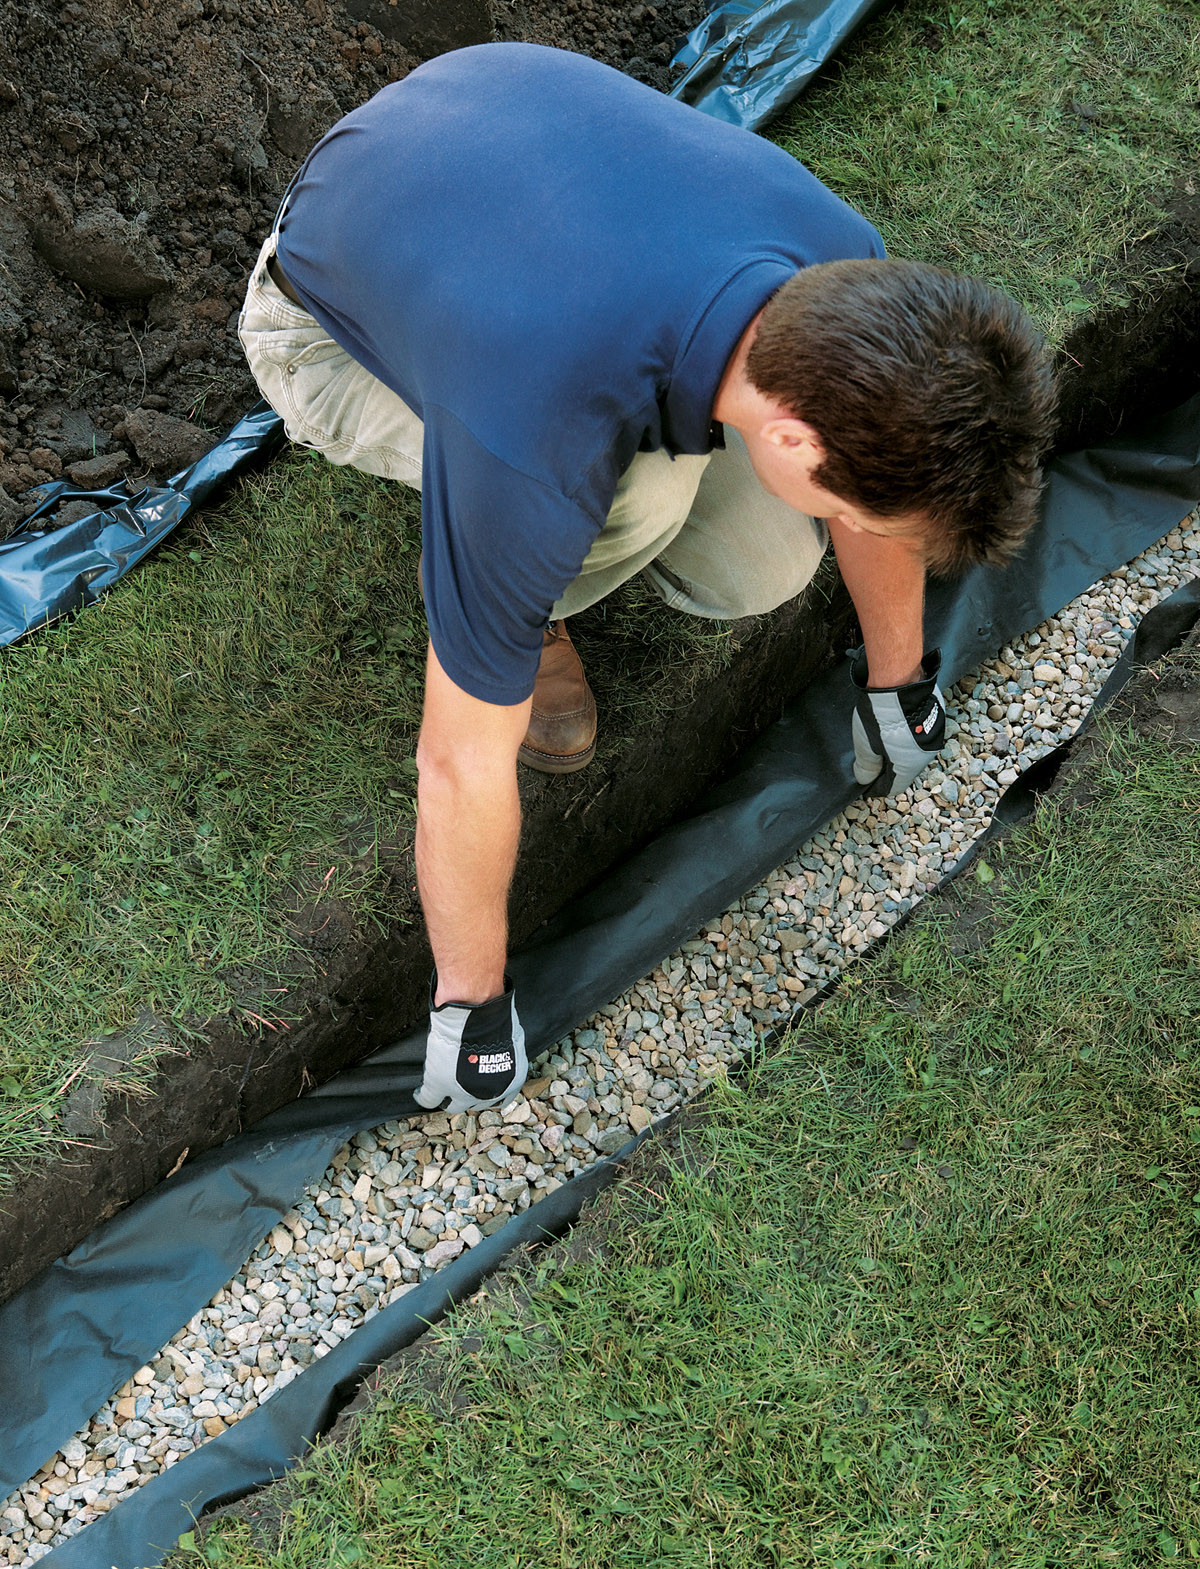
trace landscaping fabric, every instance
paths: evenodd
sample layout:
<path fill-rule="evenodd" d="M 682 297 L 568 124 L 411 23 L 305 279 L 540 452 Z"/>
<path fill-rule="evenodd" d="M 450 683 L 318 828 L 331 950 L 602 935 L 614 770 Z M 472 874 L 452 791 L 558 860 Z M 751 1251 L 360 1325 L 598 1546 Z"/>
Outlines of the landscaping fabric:
<path fill-rule="evenodd" d="M 221 1288 L 309 1181 L 353 1132 L 421 1112 L 412 1101 L 423 1050 L 423 1032 L 414 1032 L 218 1149 L 209 1152 L 100 1229 L 0 1311 L 0 1335 L 10 1352 L 0 1372 L 6 1431 L 0 1473 L 5 1493 L 20 1484 L 200 1307 Z M 850 765 L 848 664 L 822 677 L 742 759 L 734 776 L 707 796 L 691 815 L 560 915 L 512 963 L 534 1056 L 647 970 L 856 796 Z M 1059 459 L 1051 467 L 1043 516 L 1022 558 L 1005 572 L 977 569 L 958 582 L 931 585 L 927 617 L 931 640 L 941 642 L 948 684 L 1012 636 L 1052 614 L 1102 575 L 1163 535 L 1200 497 L 1200 397 L 1145 430 Z M 263 1445 L 255 1479 L 275 1473 L 322 1427 L 365 1363 L 356 1335 L 333 1393 L 309 1370 L 265 1409 L 286 1398 L 299 1423 L 277 1446 L 251 1418 L 171 1470 L 179 1481 L 155 1483 L 45 1560 L 57 1564 L 149 1564 L 146 1530 L 168 1546 L 188 1522 L 188 1509 L 246 1490 L 237 1444 Z M 495 1233 L 496 1258 L 554 1219 L 543 1203 L 527 1213 L 539 1218 Z M 202 1466 L 206 1479 L 196 1491 L 190 1480 Z M 456 1275 L 437 1287 L 445 1298 Z"/>
<path fill-rule="evenodd" d="M 132 1498 L 133 1510 L 117 1509 L 44 1558 L 43 1563 L 93 1569 L 102 1562 L 113 1569 L 152 1569 L 202 1511 L 277 1479 L 353 1397 L 362 1379 L 387 1359 L 418 1339 L 433 1322 L 471 1295 L 517 1248 L 542 1243 L 565 1233 L 591 1201 L 618 1175 L 622 1164 L 652 1130 L 647 1130 L 614 1156 L 603 1159 L 454 1260 L 344 1340 L 297 1379 L 224 1434 L 193 1452 L 187 1476 L 176 1478 L 177 1466 L 160 1474 Z"/>
<path fill-rule="evenodd" d="M 843 976 L 839 994 L 746 1057 L 648 1146 L 565 1244 L 507 1268 L 447 1321 L 387 1364 L 290 1476 L 186 1533 L 173 1568 L 290 1569 L 353 1563 L 378 1569 L 553 1565 L 561 1569 L 836 1569 L 1147 1566 L 1200 1560 L 1194 1435 L 1200 1425 L 1193 1200 L 1200 1178 L 1200 993 L 1196 973 L 1200 872 L 1195 833 L 1200 773 L 1200 628 L 1118 695 L 1035 815 Z M 1083 601 L 1098 609 L 1120 577 L 1114 574 L 1039 628 L 1039 657 Z M 796 873 L 792 857 L 765 886 L 781 890 Z M 1155 546 L 1130 567 L 1131 582 L 1154 557 Z M 801 848 L 820 859 L 824 833 Z"/>
<path fill-rule="evenodd" d="M 717 7 L 692 30 L 672 60 L 672 68 L 683 68 L 686 74 L 671 88 L 670 95 L 727 122 L 755 131 L 795 100 L 817 72 L 865 20 L 881 7 L 882 0 L 769 0 L 758 5 L 731 0 Z"/>

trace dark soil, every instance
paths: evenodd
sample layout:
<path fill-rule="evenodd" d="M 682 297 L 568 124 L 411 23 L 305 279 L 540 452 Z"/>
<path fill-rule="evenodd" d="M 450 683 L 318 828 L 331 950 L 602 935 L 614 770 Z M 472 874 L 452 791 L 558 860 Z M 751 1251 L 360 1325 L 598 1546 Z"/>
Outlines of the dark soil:
<path fill-rule="evenodd" d="M 619 0 L 562 0 L 558 6 L 548 0 L 517 0 L 508 19 L 502 19 L 499 6 L 495 6 L 497 36 L 576 50 L 611 65 L 665 92 L 672 83 L 669 63 L 684 35 L 714 7 L 703 0 L 663 0 L 655 5 Z"/>
<path fill-rule="evenodd" d="M 333 121 L 440 48 L 493 36 L 579 49 L 665 89 L 677 41 L 710 9 L 705 0 L 664 0 L 659 6 L 604 0 L 194 0 L 159 7 L 148 0 L 0 1 L 0 539 L 31 510 L 30 487 L 65 474 L 84 487 L 152 473 L 159 480 L 189 463 L 257 397 L 233 330 L 249 267 L 288 180 L 313 143 Z M 1085 322 L 1065 350 L 1064 431 L 1076 439 L 1110 431 L 1128 407 L 1178 400 L 1197 383 L 1192 343 L 1200 329 L 1200 295 L 1192 280 L 1114 319 Z M 1141 274 L 1200 255 L 1200 209 L 1190 184 L 1175 193 L 1173 221 L 1152 242 L 1163 254 L 1130 256 L 1130 272 Z"/>
<path fill-rule="evenodd" d="M 1058 446 L 1066 450 L 1113 436 L 1125 421 L 1147 420 L 1184 402 L 1200 389 L 1200 193 L 1193 178 L 1181 178 L 1164 202 L 1169 217 L 1146 237 L 1130 246 L 1120 262 L 1124 276 L 1135 283 L 1132 303 L 1084 317 L 1059 351 L 1057 369 L 1060 391 Z"/>
<path fill-rule="evenodd" d="M 400 0 L 177 0 L 166 6 L 147 0 L 70 0 L 61 7 L 43 0 L 0 0 L 0 538 L 29 512 L 28 488 L 66 474 L 85 487 L 150 472 L 160 479 L 194 460 L 257 396 L 234 331 L 249 268 L 290 176 L 327 126 L 446 43 L 472 40 L 446 35 L 446 18 L 470 12 L 474 33 L 564 46 L 590 53 L 662 87 L 677 38 L 708 10 L 704 0 L 669 0 L 654 6 L 575 0 L 508 5 L 484 0 Z"/>

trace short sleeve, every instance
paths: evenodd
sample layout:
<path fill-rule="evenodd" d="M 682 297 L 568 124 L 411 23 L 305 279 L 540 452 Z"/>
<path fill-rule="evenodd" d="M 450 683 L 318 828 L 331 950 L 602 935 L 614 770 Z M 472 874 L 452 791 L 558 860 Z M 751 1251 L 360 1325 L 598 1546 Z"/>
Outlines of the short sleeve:
<path fill-rule="evenodd" d="M 482 701 L 502 705 L 520 704 L 532 693 L 549 611 L 578 572 L 608 513 L 603 475 L 588 500 L 581 503 L 512 468 L 483 447 L 454 415 L 441 408 L 426 408 L 422 479 L 424 582 L 430 637 L 440 665 L 456 686 Z"/>

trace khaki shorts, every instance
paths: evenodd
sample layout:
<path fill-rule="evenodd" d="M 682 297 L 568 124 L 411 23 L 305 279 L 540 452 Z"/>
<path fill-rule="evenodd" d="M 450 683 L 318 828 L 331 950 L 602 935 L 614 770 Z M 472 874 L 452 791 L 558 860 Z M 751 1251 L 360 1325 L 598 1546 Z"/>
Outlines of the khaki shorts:
<path fill-rule="evenodd" d="M 825 524 L 770 496 L 757 480 L 740 436 L 727 426 L 725 450 L 706 455 L 671 457 L 663 451 L 638 453 L 621 478 L 611 510 L 580 571 L 551 613 L 555 618 L 572 615 L 592 605 L 640 570 L 670 606 L 703 617 L 729 619 L 765 612 L 796 596 L 810 581 L 829 541 Z M 262 395 L 279 414 L 291 441 L 321 451 L 329 460 L 421 488 L 423 424 L 412 408 L 341 349 L 307 311 L 290 301 L 272 280 L 265 264 L 275 251 L 274 233 L 262 246 L 239 321 L 239 336 Z"/>

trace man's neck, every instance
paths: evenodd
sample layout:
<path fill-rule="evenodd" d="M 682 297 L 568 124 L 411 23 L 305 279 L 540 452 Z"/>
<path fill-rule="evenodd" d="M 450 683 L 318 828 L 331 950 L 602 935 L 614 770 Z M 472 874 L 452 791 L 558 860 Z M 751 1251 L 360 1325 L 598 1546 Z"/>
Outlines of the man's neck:
<path fill-rule="evenodd" d="M 729 425 L 744 432 L 748 425 L 762 417 L 764 398 L 747 378 L 746 365 L 750 348 L 754 340 L 761 315 L 761 310 L 752 319 L 744 331 L 727 362 L 713 402 L 712 417 L 714 421 Z"/>

